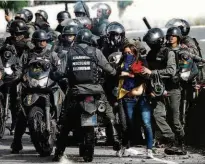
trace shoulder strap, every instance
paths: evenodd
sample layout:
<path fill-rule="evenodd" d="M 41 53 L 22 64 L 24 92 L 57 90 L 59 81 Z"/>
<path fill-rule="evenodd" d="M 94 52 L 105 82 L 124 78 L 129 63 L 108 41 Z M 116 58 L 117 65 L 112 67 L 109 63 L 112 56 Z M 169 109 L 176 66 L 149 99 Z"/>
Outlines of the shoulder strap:
<path fill-rule="evenodd" d="M 178 51 L 181 51 L 179 50 L 171 50 L 173 51 L 175 55 L 176 67 L 178 70 L 179 68 L 179 60 Z"/>

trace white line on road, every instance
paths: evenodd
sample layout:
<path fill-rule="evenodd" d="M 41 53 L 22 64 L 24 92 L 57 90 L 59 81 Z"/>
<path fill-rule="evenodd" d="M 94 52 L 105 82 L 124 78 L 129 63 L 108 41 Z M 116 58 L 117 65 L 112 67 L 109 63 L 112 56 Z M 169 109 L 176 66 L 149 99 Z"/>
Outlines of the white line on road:
<path fill-rule="evenodd" d="M 166 160 L 161 159 L 157 158 L 154 157 L 153 160 L 164 163 L 169 164 L 179 164 L 177 163 L 172 161 Z"/>
<path fill-rule="evenodd" d="M 205 42 L 205 39 L 201 39 L 198 41 Z"/>

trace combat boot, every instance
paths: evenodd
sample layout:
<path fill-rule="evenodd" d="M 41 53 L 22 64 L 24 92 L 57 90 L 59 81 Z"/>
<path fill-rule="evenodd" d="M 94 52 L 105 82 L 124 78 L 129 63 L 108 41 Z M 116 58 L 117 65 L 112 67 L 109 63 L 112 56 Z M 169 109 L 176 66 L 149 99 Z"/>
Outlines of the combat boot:
<path fill-rule="evenodd" d="M 63 151 L 59 151 L 56 147 L 54 156 L 52 160 L 52 161 L 57 162 L 58 162 L 63 158 L 64 154 L 64 152 Z"/>
<path fill-rule="evenodd" d="M 19 154 L 19 150 L 20 152 L 23 148 L 23 147 L 21 142 L 17 142 L 13 141 L 13 143 L 11 145 L 11 153 L 14 154 Z"/>
<path fill-rule="evenodd" d="M 178 150 L 177 146 L 176 148 L 175 140 L 173 139 L 169 139 L 168 142 L 167 146 L 164 150 L 164 153 L 168 155 L 175 155 Z"/>
<path fill-rule="evenodd" d="M 180 147 L 179 151 L 175 154 L 180 155 L 186 155 L 187 153 L 187 151 L 185 149 L 185 145 L 184 138 L 181 138 L 177 141 L 179 141 L 179 147 Z"/>
<path fill-rule="evenodd" d="M 113 120 L 112 122 L 111 120 L 111 124 L 113 135 L 113 150 L 115 151 L 119 151 L 121 148 L 121 142 L 120 142 L 118 133 Z"/>

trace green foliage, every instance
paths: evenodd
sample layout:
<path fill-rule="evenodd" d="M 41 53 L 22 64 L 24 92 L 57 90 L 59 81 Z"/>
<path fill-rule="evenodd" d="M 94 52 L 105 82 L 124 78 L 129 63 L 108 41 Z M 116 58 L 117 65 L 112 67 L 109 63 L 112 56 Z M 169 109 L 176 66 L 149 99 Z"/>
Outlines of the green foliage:
<path fill-rule="evenodd" d="M 28 6 L 28 1 L 27 0 L 24 0 L 20 1 L 0 1 L 0 8 L 4 9 L 7 8 L 10 10 L 12 10 L 16 12 L 17 11 L 23 8 L 24 7 Z"/>
<path fill-rule="evenodd" d="M 133 0 L 127 0 L 125 1 L 118 1 L 118 3 L 117 4 L 120 9 L 125 9 L 125 8 L 133 3 Z"/>

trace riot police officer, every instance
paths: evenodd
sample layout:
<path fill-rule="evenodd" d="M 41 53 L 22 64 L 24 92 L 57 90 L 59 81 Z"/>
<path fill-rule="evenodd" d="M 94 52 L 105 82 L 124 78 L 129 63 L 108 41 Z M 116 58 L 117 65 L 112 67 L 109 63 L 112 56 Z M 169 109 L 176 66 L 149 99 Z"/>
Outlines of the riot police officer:
<path fill-rule="evenodd" d="M 62 68 L 62 70 L 66 70 L 67 71 L 61 73 L 63 77 L 68 77 L 69 81 L 70 91 L 75 90 L 78 94 L 76 95 L 87 94 L 101 94 L 103 99 L 102 101 L 105 101 L 106 105 L 106 114 L 112 124 L 114 137 L 114 147 L 112 147 L 116 150 L 119 150 L 120 146 L 119 140 L 114 125 L 114 117 L 112 109 L 109 105 L 106 100 L 106 98 L 104 95 L 104 91 L 99 81 L 99 68 L 104 69 L 102 70 L 112 75 L 115 75 L 116 73 L 115 69 L 111 67 L 111 66 L 106 59 L 100 50 L 93 47 L 90 47 L 89 44 L 91 44 L 92 33 L 89 30 L 83 29 L 78 32 L 78 33 L 76 37 L 76 41 L 77 43 L 73 46 L 70 48 L 74 49 L 68 52 L 75 52 L 75 50 L 76 49 L 80 50 L 84 56 L 88 56 L 88 54 L 93 56 L 96 64 L 98 65 L 93 66 L 92 65 L 90 70 L 81 70 L 79 73 L 82 79 L 82 80 L 88 77 L 89 77 L 87 73 L 91 73 L 89 72 L 94 71 L 96 72 L 94 76 L 95 77 L 90 77 L 91 79 L 86 83 L 73 81 L 73 77 L 68 76 L 72 74 L 68 69 Z M 59 161 L 63 155 L 63 154 L 65 150 L 66 146 L 64 142 L 65 141 L 69 131 L 72 130 L 72 125 L 75 118 L 73 118 L 73 110 L 68 106 L 71 106 L 72 101 L 65 101 L 66 104 L 67 102 L 66 109 L 67 113 L 64 120 L 65 121 L 61 130 L 60 135 L 57 141 L 56 149 L 55 154 L 53 160 L 55 161 Z M 71 54 L 68 54 L 66 59 L 66 63 L 72 62 L 72 56 L 77 58 L 80 54 L 73 53 L 73 54 L 69 53 Z M 71 100 L 73 99 L 72 95 L 68 94 L 65 96 Z M 67 64 L 65 68 L 70 68 Z M 84 67 L 88 67 L 87 65 Z M 93 146 L 95 145 L 90 145 Z M 89 154 L 92 155 L 94 154 Z"/>
<path fill-rule="evenodd" d="M 104 32 L 106 27 L 109 23 L 108 19 L 111 13 L 111 7 L 108 5 L 104 3 L 98 3 L 92 8 L 97 8 L 97 17 L 92 20 L 93 23 L 91 31 L 94 35 L 100 36 L 104 35 Z"/>
<path fill-rule="evenodd" d="M 27 24 L 28 30 L 28 37 L 31 38 L 32 38 L 32 34 L 34 33 L 35 29 L 34 23 L 32 22 L 31 22 L 33 18 L 33 14 L 30 10 L 26 9 L 23 9 L 18 12 L 21 13 L 22 13 L 26 15 L 27 17 L 26 26 Z"/>
<path fill-rule="evenodd" d="M 105 37 L 100 45 L 104 46 L 102 47 L 102 51 L 106 58 L 108 59 L 111 54 L 115 52 L 121 52 L 125 38 L 125 30 L 123 26 L 119 23 L 117 22 L 113 22 L 109 24 L 105 30 L 106 30 L 106 39 Z M 105 92 L 107 96 L 108 100 L 113 106 L 116 101 L 116 97 L 112 94 L 113 89 L 118 85 L 118 77 L 116 77 L 106 76 L 105 79 L 106 79 L 104 85 Z M 109 82 L 113 81 L 112 82 L 112 83 Z"/>
<path fill-rule="evenodd" d="M 59 57 L 61 61 L 62 66 L 63 65 L 66 65 L 65 60 L 64 60 L 66 55 L 69 55 L 67 54 L 70 48 L 74 43 L 75 38 L 78 32 L 78 27 L 73 25 L 69 25 L 71 26 L 65 26 L 63 29 L 61 39 L 55 51 L 56 52 L 57 52 Z M 67 86 L 67 80 L 65 79 L 59 81 L 59 84 L 62 89 L 62 90 L 66 92 Z M 63 114 L 63 111 L 62 112 Z"/>
<path fill-rule="evenodd" d="M 90 30 L 91 30 L 92 26 L 92 22 L 90 18 L 86 17 L 77 17 L 76 19 L 81 23 L 82 27 L 79 28 L 84 28 Z M 92 37 L 92 46 L 99 48 L 99 45 L 100 37 L 97 36 L 93 34 Z"/>
<path fill-rule="evenodd" d="M 48 49 L 47 44 L 47 40 L 49 39 L 46 32 L 42 30 L 37 30 L 33 33 L 32 40 L 33 44 L 34 42 L 35 48 L 23 54 L 21 59 L 22 67 L 22 71 L 23 71 L 27 68 L 28 68 L 29 61 L 33 60 L 31 59 L 36 59 L 36 57 L 43 57 L 49 60 L 50 60 L 51 63 L 53 67 L 57 67 L 60 65 L 60 61 L 56 53 L 51 51 Z M 12 151 L 10 152 L 13 153 L 18 154 L 20 150 L 22 150 L 23 149 L 21 139 L 22 141 L 22 137 L 26 129 L 27 121 L 22 111 L 18 114 L 18 117 L 17 121 L 14 135 L 14 139 L 11 146 Z M 54 101 L 55 103 L 59 101 L 55 101 L 55 93 L 54 96 Z M 59 89 L 60 94 L 64 95 L 61 93 Z"/>
<path fill-rule="evenodd" d="M 18 12 L 17 13 L 15 17 L 15 20 L 19 19 L 23 20 L 26 24 L 28 28 L 27 34 L 28 32 L 27 37 L 31 38 L 34 31 L 35 31 L 35 27 L 33 23 L 29 21 L 31 18 L 31 14 L 33 13 L 28 12 L 30 13 L 29 15 L 27 10 L 22 10 Z"/>
<path fill-rule="evenodd" d="M 12 55 L 18 56 L 16 57 L 19 58 L 22 56 L 23 52 L 33 48 L 34 47 L 30 40 L 26 38 L 28 27 L 27 29 L 26 23 L 22 20 L 13 20 L 10 26 L 9 31 L 11 34 L 11 36 L 6 38 L 6 40 L 1 48 L 1 50 L 0 51 L 3 52 L 7 50 L 13 52 L 15 52 L 16 53 Z M 17 85 L 13 85 L 10 91 L 11 91 L 11 108 L 12 116 L 11 133 L 12 135 L 14 132 L 14 130 L 16 122 L 16 116 L 18 111 L 17 102 L 16 104 L 17 98 Z"/>
<path fill-rule="evenodd" d="M 33 15 L 31 11 L 26 9 L 21 9 L 23 10 L 18 11 L 16 15 L 15 16 L 15 20 L 19 19 L 24 21 L 26 24 L 28 28 L 27 34 L 28 35 L 26 36 L 31 38 L 32 35 L 35 30 L 35 29 L 34 25 L 31 21 L 33 17 Z M 11 21 L 8 21 L 7 28 L 7 32 L 9 32 L 9 28 L 13 20 L 9 20 Z"/>
<path fill-rule="evenodd" d="M 63 51 L 64 50 L 68 50 L 70 46 L 72 46 L 73 43 L 78 31 L 78 26 L 70 25 L 69 26 L 65 26 L 62 31 L 61 38 L 59 42 L 58 46 L 55 51 L 59 54 L 60 58 L 64 58 L 62 57 L 65 55 L 62 55 L 65 54 L 67 53 L 67 51 Z M 64 53 L 63 54 L 62 53 L 62 52 Z"/>
<path fill-rule="evenodd" d="M 30 10 L 26 9 L 23 9 L 18 12 L 23 13 L 27 16 L 28 19 L 28 22 L 31 22 L 33 18 L 33 14 Z"/>
<path fill-rule="evenodd" d="M 182 95 L 184 97 L 181 97 L 181 90 L 181 86 L 184 87 L 182 79 L 180 78 L 181 68 L 180 68 L 186 59 L 187 66 L 191 67 L 190 68 L 191 74 L 190 72 L 190 77 L 188 77 L 189 81 L 192 81 L 197 74 L 198 74 L 198 70 L 195 64 L 189 55 L 190 52 L 188 50 L 186 51 L 181 47 L 180 42 L 182 37 L 181 30 L 177 27 L 172 27 L 167 30 L 167 32 L 166 36 L 168 43 L 168 47 L 175 53 L 176 65 L 177 70 L 173 80 L 173 85 L 175 85 L 174 89 L 171 90 L 169 94 L 170 105 L 169 105 L 171 110 L 172 115 L 168 117 L 172 120 L 174 127 L 173 125 L 173 130 L 180 144 L 183 153 L 187 153 L 184 149 L 184 137 L 185 133 L 180 121 L 180 106 L 181 98 L 184 99 L 186 95 Z M 181 114 L 185 114 L 184 112 Z"/>
<path fill-rule="evenodd" d="M 9 31 L 11 35 L 11 36 L 6 38 L 6 40 L 4 44 L 5 45 L 7 44 L 14 45 L 17 52 L 17 56 L 21 56 L 24 50 L 31 49 L 33 48 L 33 44 L 31 43 L 30 39 L 27 38 L 26 35 L 27 37 L 27 32 L 28 28 L 25 22 L 21 20 L 16 20 L 12 22 L 10 28 L 9 27 Z"/>
<path fill-rule="evenodd" d="M 61 34 L 63 27 L 63 25 L 62 27 L 61 22 L 65 20 L 66 19 L 72 18 L 71 17 L 71 16 L 69 12 L 65 11 L 62 11 L 58 13 L 57 16 L 58 23 L 59 23 L 55 30 L 56 31 L 60 32 Z"/>
<path fill-rule="evenodd" d="M 47 32 L 52 31 L 48 22 L 48 15 L 46 11 L 42 10 L 38 10 L 35 14 L 35 26 L 36 30 L 40 30 L 39 29 L 43 30 Z"/>
<path fill-rule="evenodd" d="M 163 96 L 165 90 L 164 89 L 168 92 L 175 102 L 171 102 L 171 107 L 173 111 L 174 112 L 178 110 L 179 110 L 179 106 L 180 94 L 181 96 L 180 90 L 178 90 L 179 86 L 178 85 L 173 83 L 173 80 L 172 80 L 176 73 L 176 64 L 175 53 L 171 50 L 166 47 L 163 47 L 164 39 L 164 34 L 162 30 L 158 28 L 151 28 L 146 34 L 143 38 L 143 41 L 145 41 L 151 49 L 148 53 L 147 56 L 147 60 L 149 68 L 149 69 L 144 67 L 142 73 L 147 75 L 150 76 L 150 79 L 163 79 L 163 84 L 162 82 L 161 84 L 159 80 L 155 81 L 159 84 L 153 84 L 153 91 L 157 90 L 157 94 L 155 94 L 155 98 L 152 102 L 154 109 L 153 116 L 154 114 L 155 121 L 161 132 L 163 137 L 167 140 L 169 144 L 167 148 L 165 148 L 165 154 L 169 151 L 173 152 L 174 154 L 178 152 L 183 153 L 179 149 L 175 147 L 175 135 L 166 120 L 166 108 Z M 181 136 L 184 136 L 179 120 L 179 118 L 175 118 L 175 123 L 177 123 L 178 129 L 178 130 L 181 134 Z"/>
<path fill-rule="evenodd" d="M 86 17 L 90 18 L 89 8 L 88 7 L 84 2 L 80 1 L 81 2 L 77 2 L 74 6 L 74 12 L 76 17 Z"/>
<path fill-rule="evenodd" d="M 109 55 L 114 52 L 120 52 L 126 39 L 125 36 L 125 29 L 123 25 L 117 22 L 110 22 L 112 23 L 108 24 L 105 30 L 105 36 L 104 41 L 101 42 L 102 50 L 103 53 L 107 59 Z"/>

